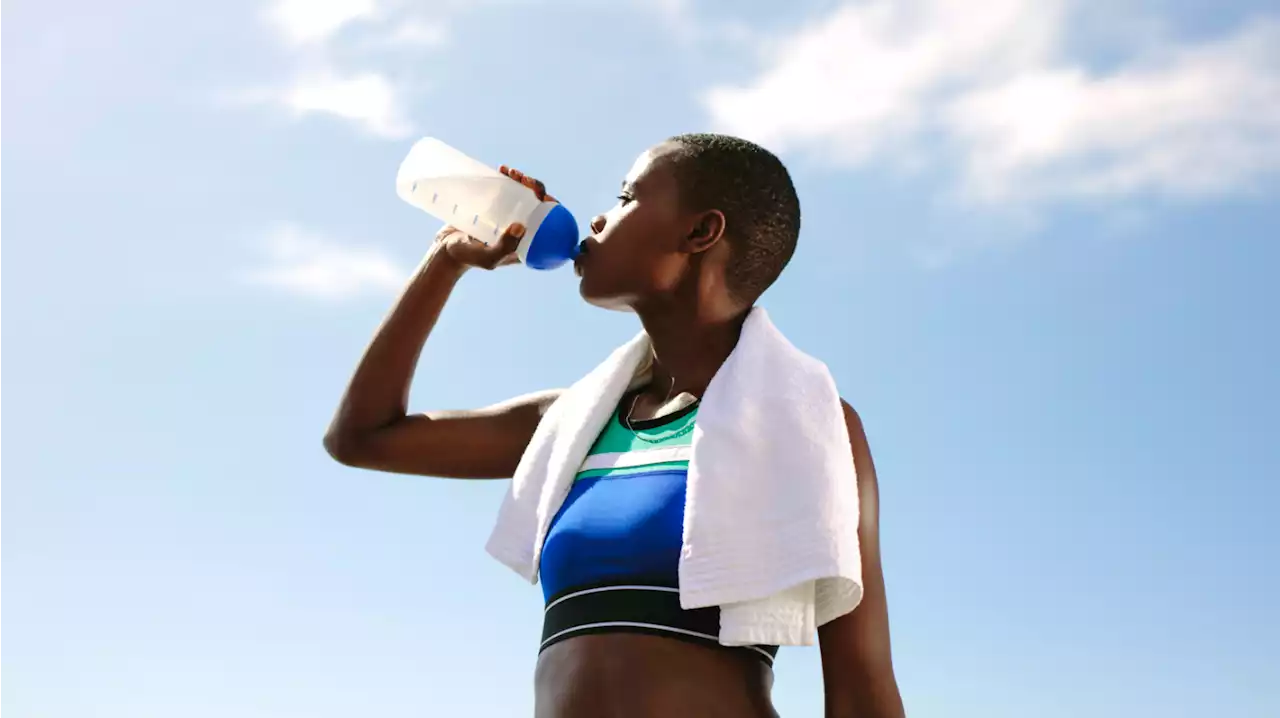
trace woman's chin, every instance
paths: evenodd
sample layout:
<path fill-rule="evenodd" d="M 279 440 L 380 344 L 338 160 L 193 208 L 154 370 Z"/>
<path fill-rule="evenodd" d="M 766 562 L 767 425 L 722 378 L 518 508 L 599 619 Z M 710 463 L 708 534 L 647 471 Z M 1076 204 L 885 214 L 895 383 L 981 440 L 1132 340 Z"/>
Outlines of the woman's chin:
<path fill-rule="evenodd" d="M 634 309 L 631 304 L 626 298 L 617 296 L 592 292 L 584 279 L 579 286 L 580 296 L 589 304 L 595 307 L 612 311 L 634 313 Z"/>

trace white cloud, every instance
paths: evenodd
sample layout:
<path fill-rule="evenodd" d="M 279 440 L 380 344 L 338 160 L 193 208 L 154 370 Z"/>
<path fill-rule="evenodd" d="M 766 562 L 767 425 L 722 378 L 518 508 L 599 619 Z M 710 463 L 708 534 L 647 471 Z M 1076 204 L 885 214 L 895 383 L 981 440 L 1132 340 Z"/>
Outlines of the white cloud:
<path fill-rule="evenodd" d="M 385 76 L 374 72 L 348 77 L 339 77 L 328 74 L 299 78 L 275 98 L 299 116 L 311 113 L 326 113 L 355 122 L 368 132 L 376 136 L 393 139 L 407 137 L 412 129 L 405 115 L 401 90 Z"/>
<path fill-rule="evenodd" d="M 287 43 L 296 45 L 327 41 L 344 26 L 361 19 L 367 19 L 374 15 L 376 9 L 375 0 L 277 0 L 267 13 L 267 17 Z"/>
<path fill-rule="evenodd" d="M 391 46 L 412 46 L 434 48 L 444 45 L 449 37 L 445 25 L 437 22 L 428 22 L 423 20 L 410 18 L 400 23 L 385 36 L 382 41 Z"/>
<path fill-rule="evenodd" d="M 956 99 L 947 114 L 948 128 L 963 142 L 966 189 L 981 200 L 1003 200 L 1031 194 L 1101 196 L 1151 191 L 1174 195 L 1222 194 L 1246 187 L 1256 178 L 1280 169 L 1280 25 L 1259 22 L 1223 40 L 1194 47 L 1173 48 L 1157 59 L 1131 65 L 1109 75 L 1093 76 L 1078 67 L 1027 71 L 998 86 L 977 89 Z"/>
<path fill-rule="evenodd" d="M 265 265 L 239 273 L 239 279 L 252 284 L 270 287 L 309 298 L 328 300 L 344 300 L 370 293 L 384 293 L 395 290 L 407 280 L 408 272 L 385 254 L 373 248 L 343 245 L 292 224 L 284 223 L 272 228 L 265 236 Z"/>
<path fill-rule="evenodd" d="M 690 0 L 637 0 L 637 5 L 640 10 L 653 13 L 671 28 L 677 30 L 694 25 Z"/>
<path fill-rule="evenodd" d="M 284 109 L 292 118 L 301 119 L 314 114 L 326 114 L 344 119 L 374 137 L 401 139 L 413 133 L 407 107 L 411 90 L 423 83 L 400 80 L 371 68 L 386 64 L 387 56 L 397 57 L 400 69 L 411 72 L 417 61 L 415 54 L 440 48 L 448 39 L 447 25 L 439 13 L 429 21 L 411 12 L 413 5 L 395 0 L 275 0 L 264 16 L 279 39 L 291 66 L 284 82 L 223 94 L 230 102 L 264 105 Z"/>
<path fill-rule="evenodd" d="M 895 143 L 916 138 L 928 128 L 930 106 L 952 87 L 965 85 L 1045 55 L 1054 40 L 1061 4 L 1055 0 L 880 0 L 848 5 L 766 49 L 768 69 L 749 86 L 712 88 L 705 100 L 718 127 L 781 148 L 798 147 L 817 150 L 843 163 L 859 163 L 893 151 Z"/>
<path fill-rule="evenodd" d="M 712 88 L 703 99 L 717 127 L 784 150 L 798 150 L 840 166 L 919 163 L 957 173 L 965 197 L 981 201 L 1147 192 L 1194 194 L 1231 192 L 1280 167 L 1280 36 L 1274 23 L 1259 20 L 1225 39 L 1194 46 L 1157 47 L 1109 72 L 1096 73 L 1067 58 L 1066 24 L 1071 8 L 1065 0 L 876 0 L 845 5 L 794 35 L 764 48 L 765 70 L 746 86 Z"/>

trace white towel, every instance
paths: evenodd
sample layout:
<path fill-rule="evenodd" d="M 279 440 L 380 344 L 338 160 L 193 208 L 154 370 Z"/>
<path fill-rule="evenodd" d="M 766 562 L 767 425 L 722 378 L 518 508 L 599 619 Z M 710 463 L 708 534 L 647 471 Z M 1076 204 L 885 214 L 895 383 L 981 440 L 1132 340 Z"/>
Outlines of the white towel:
<path fill-rule="evenodd" d="M 702 397 L 692 441 L 679 573 L 680 604 L 686 609 L 720 606 L 720 642 L 725 645 L 812 645 L 816 627 L 853 610 L 862 596 L 856 476 L 841 401 L 826 365 L 798 350 L 773 326 L 763 308 L 754 308 L 747 318 L 738 343 Z M 537 582 L 540 553 L 547 532 L 589 450 L 652 349 L 643 332 L 565 392 L 546 412 L 519 464 L 486 548 L 491 555 L 531 582 Z"/>

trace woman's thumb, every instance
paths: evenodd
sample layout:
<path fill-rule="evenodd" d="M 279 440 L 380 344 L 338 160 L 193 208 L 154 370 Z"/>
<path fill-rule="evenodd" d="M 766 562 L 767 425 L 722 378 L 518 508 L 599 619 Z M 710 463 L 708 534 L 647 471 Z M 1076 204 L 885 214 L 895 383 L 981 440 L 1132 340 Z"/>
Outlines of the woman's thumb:
<path fill-rule="evenodd" d="M 521 240 L 525 235 L 527 230 L 523 224 L 517 222 L 510 225 L 506 230 L 495 247 L 496 253 L 500 256 L 504 256 L 515 252 Z"/>

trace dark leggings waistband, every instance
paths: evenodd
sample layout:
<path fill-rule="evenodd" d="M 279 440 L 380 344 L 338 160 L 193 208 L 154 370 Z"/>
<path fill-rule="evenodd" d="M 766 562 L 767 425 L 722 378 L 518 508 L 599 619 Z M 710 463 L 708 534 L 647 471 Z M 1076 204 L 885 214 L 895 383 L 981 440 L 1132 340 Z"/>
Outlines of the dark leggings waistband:
<path fill-rule="evenodd" d="M 778 650 L 778 646 L 757 646 L 725 647 L 718 642 L 720 616 L 718 607 L 687 610 L 681 608 L 678 589 L 674 587 L 630 584 L 622 585 L 615 584 L 571 589 L 553 597 L 546 606 L 540 651 L 562 640 L 581 635 L 619 632 L 642 633 L 680 639 L 726 650 L 747 651 L 771 667 Z"/>

